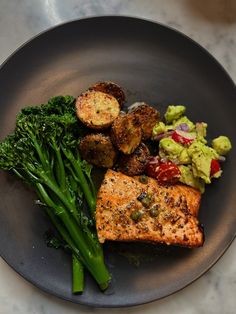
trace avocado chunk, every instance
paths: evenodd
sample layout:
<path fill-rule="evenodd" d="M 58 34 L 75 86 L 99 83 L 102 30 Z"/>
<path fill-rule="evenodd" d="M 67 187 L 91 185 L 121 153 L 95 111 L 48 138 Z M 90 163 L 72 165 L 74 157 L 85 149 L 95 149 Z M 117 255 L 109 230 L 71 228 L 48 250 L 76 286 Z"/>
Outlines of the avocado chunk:
<path fill-rule="evenodd" d="M 193 122 L 189 120 L 186 116 L 182 116 L 184 117 L 180 117 L 178 120 L 174 121 L 174 126 L 175 130 L 178 125 L 179 127 L 179 125 L 184 123 L 188 125 L 189 129 L 189 131 L 193 131 L 195 128 L 195 126 Z"/>
<path fill-rule="evenodd" d="M 207 141 L 205 137 L 206 137 L 207 133 L 207 125 L 208 127 L 207 123 L 203 122 L 197 122 L 195 126 L 196 130 L 197 138 L 197 140 L 202 142 L 203 144 L 207 144 Z"/>
<path fill-rule="evenodd" d="M 211 183 L 210 173 L 211 169 L 211 163 L 212 159 L 218 159 L 219 157 L 218 153 L 212 148 L 205 145 L 201 142 L 195 141 L 188 149 L 188 153 L 191 158 L 192 164 L 193 175 L 196 177 L 199 177 L 203 179 L 205 183 L 209 184 L 210 183 Z"/>
<path fill-rule="evenodd" d="M 228 137 L 224 136 L 220 136 L 212 140 L 212 146 L 218 154 L 223 155 L 225 155 L 231 150 L 232 146 L 230 141 Z"/>
<path fill-rule="evenodd" d="M 174 141 L 173 139 L 169 138 L 164 138 L 160 140 L 159 147 L 159 153 L 162 159 L 164 157 L 174 162 L 178 162 L 178 164 L 187 164 L 191 162 L 190 156 L 189 156 L 187 148 L 186 148 L 182 145 Z"/>
<path fill-rule="evenodd" d="M 152 132 L 153 136 L 159 135 L 160 134 L 166 132 L 166 127 L 164 123 L 162 122 L 158 122 L 154 127 Z"/>
<path fill-rule="evenodd" d="M 172 123 L 172 121 L 179 119 L 184 113 L 186 109 L 186 107 L 181 105 L 173 106 L 175 105 L 169 105 L 166 112 L 164 116 L 165 116 L 166 123 L 168 124 Z"/>
<path fill-rule="evenodd" d="M 181 165 L 180 164 L 179 169 L 181 173 L 180 182 L 184 184 L 188 185 L 199 190 L 202 193 L 204 193 L 205 189 L 205 184 L 203 180 L 194 176 L 192 171 L 191 166 L 187 166 Z"/>

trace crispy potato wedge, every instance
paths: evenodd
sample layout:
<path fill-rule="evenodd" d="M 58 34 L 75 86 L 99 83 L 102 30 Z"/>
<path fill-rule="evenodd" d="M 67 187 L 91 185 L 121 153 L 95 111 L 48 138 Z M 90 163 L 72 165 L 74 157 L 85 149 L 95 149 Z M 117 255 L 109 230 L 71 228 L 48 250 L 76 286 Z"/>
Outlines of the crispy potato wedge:
<path fill-rule="evenodd" d="M 130 154 L 134 152 L 134 151 L 139 145 L 141 141 L 142 133 L 140 125 L 139 127 L 139 122 L 136 117 L 137 116 L 129 114 L 125 114 L 118 117 L 117 117 L 112 125 L 111 132 L 111 137 L 114 144 L 119 150 L 125 154 Z"/>
<path fill-rule="evenodd" d="M 103 134 L 89 134 L 82 139 L 79 145 L 79 149 L 82 157 L 84 159 L 88 162 L 96 166 L 106 168 L 110 168 L 114 165 L 116 158 L 117 154 L 115 149 L 111 141 L 110 137 Z"/>
<path fill-rule="evenodd" d="M 120 109 L 119 104 L 115 97 L 111 95 L 98 91 L 87 91 L 78 97 L 76 104 L 76 112 L 78 117 L 86 126 L 90 128 L 99 130 L 108 128 L 119 115 Z"/>
<path fill-rule="evenodd" d="M 154 108 L 150 106 L 147 104 L 144 103 L 140 105 L 131 110 L 130 114 L 131 114 L 135 115 L 139 122 L 142 130 L 142 140 L 146 140 L 151 138 L 152 134 L 153 127 L 154 127 L 156 123 L 160 120 L 160 115 L 158 111 Z"/>
<path fill-rule="evenodd" d="M 150 153 L 148 147 L 143 143 L 141 143 L 135 150 L 132 154 L 128 155 L 126 155 L 122 154 L 119 158 L 118 165 L 118 171 L 119 171 L 129 176 L 133 176 L 142 174 L 144 172 L 148 157 L 150 156 Z"/>
<path fill-rule="evenodd" d="M 108 81 L 103 81 L 105 82 L 99 82 L 89 88 L 89 90 L 93 90 L 98 91 L 111 95 L 116 98 L 120 105 L 120 108 L 122 108 L 125 102 L 125 95 L 121 87 L 118 85 L 112 82 Z"/>

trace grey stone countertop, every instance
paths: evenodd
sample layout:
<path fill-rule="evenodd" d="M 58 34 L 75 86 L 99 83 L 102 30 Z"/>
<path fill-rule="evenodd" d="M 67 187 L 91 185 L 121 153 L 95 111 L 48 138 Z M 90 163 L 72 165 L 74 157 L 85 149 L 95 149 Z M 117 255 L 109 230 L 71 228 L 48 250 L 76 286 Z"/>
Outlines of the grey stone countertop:
<path fill-rule="evenodd" d="M 12 52 L 31 37 L 48 28 L 66 21 L 87 16 L 116 14 L 123 15 L 129 15 L 154 20 L 170 26 L 186 34 L 195 40 L 208 50 L 223 66 L 228 72 L 234 81 L 236 81 L 236 1 L 232 0 L 148 0 L 144 1 L 140 0 L 97 0 L 93 1 L 73 0 L 0 0 L 0 63 L 4 61 Z M 228 250 L 215 266 L 198 280 L 178 293 L 161 300 L 144 305 L 122 309 L 95 309 L 70 303 L 44 293 L 27 282 L 10 268 L 1 258 L 0 261 L 0 314 L 46 314 L 99 313 L 144 313 L 149 314 L 153 313 L 210 314 L 232 314 L 236 312 L 236 243 L 235 240 Z"/>

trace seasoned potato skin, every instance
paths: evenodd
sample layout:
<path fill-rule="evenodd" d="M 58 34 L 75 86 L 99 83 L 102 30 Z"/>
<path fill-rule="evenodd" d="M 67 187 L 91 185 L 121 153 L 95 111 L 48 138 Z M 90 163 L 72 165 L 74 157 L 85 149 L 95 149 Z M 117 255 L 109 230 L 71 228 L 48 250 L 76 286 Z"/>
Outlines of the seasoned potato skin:
<path fill-rule="evenodd" d="M 98 133 L 96 134 L 89 134 L 84 137 L 81 141 L 79 145 L 79 149 L 82 157 L 84 159 L 88 162 L 96 166 L 104 168 L 109 168 L 113 167 L 114 163 L 115 163 L 117 154 L 115 149 L 111 141 L 110 137 L 103 134 Z"/>
<path fill-rule="evenodd" d="M 118 171 L 119 171 L 129 176 L 133 176 L 142 174 L 144 172 L 147 161 L 150 154 L 148 147 L 143 143 L 141 143 L 135 150 L 132 154 L 128 155 L 126 155 L 122 154 L 119 158 L 118 163 Z"/>
<path fill-rule="evenodd" d="M 153 128 L 155 125 L 160 119 L 160 115 L 158 111 L 154 108 L 150 106 L 147 104 L 143 103 L 143 104 L 133 109 L 133 110 L 129 113 L 135 115 L 137 120 L 139 121 L 142 131 L 142 140 L 146 140 L 151 138 L 152 136 L 152 132 Z"/>
<path fill-rule="evenodd" d="M 114 96 L 117 100 L 119 102 L 120 108 L 122 108 L 125 102 L 125 96 L 124 92 L 121 87 L 113 82 L 109 81 L 105 81 L 103 82 L 99 82 L 89 88 L 89 90 L 93 90 L 98 91 Z"/>
<path fill-rule="evenodd" d="M 77 116 L 87 127 L 98 130 L 105 129 L 109 127 L 117 117 L 119 115 L 120 109 L 118 101 L 111 95 L 98 91 L 87 91 L 78 97 L 76 104 L 76 112 Z"/>
<path fill-rule="evenodd" d="M 111 132 L 111 137 L 114 144 L 119 150 L 125 154 L 130 154 L 134 152 L 134 151 L 139 145 L 141 141 L 142 133 L 139 121 L 138 120 L 135 115 L 129 114 L 125 114 L 118 117 L 117 117 L 112 125 Z"/>

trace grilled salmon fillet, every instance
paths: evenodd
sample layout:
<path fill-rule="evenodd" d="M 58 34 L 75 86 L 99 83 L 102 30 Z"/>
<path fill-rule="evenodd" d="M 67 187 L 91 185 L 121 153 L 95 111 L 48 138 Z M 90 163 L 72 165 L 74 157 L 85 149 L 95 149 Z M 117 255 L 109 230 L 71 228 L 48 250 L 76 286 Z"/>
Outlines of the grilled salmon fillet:
<path fill-rule="evenodd" d="M 169 186 L 162 186 L 158 184 L 156 180 L 148 177 L 146 181 L 138 177 L 130 177 L 118 172 L 108 169 L 98 194 L 96 212 L 96 224 L 99 241 L 103 244 L 105 240 L 126 241 L 145 241 L 157 243 L 161 243 L 191 247 L 198 247 L 203 245 L 204 237 L 202 229 L 197 218 L 201 195 L 198 191 L 190 187 L 178 184 Z"/>

